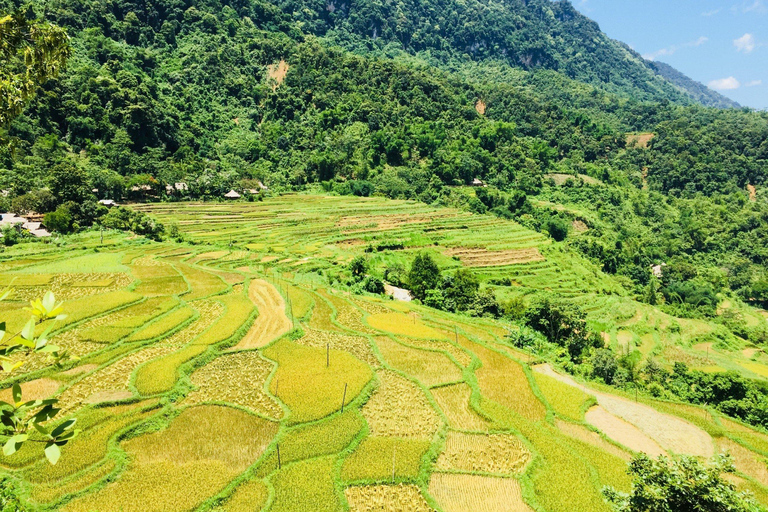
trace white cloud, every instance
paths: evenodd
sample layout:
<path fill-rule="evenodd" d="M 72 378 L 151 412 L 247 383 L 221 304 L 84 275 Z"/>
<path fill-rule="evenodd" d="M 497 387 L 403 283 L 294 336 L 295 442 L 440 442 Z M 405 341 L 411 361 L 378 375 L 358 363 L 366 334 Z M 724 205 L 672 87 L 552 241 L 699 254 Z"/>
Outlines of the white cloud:
<path fill-rule="evenodd" d="M 736 47 L 737 51 L 742 52 L 749 53 L 753 51 L 757 45 L 754 37 L 751 33 L 746 33 L 741 37 L 733 41 L 734 46 Z"/>
<path fill-rule="evenodd" d="M 741 10 L 746 13 L 755 12 L 760 13 L 764 13 L 768 10 L 764 4 L 763 0 L 756 0 L 752 1 L 749 1 L 744 4 Z"/>
<path fill-rule="evenodd" d="M 697 47 L 703 45 L 710 40 L 706 37 L 702 36 L 696 40 L 692 41 L 679 45 L 673 45 L 667 48 L 664 48 L 652 53 L 644 54 L 643 57 L 647 60 L 655 60 L 663 56 L 670 56 L 672 55 L 682 48 L 691 47 Z"/>
<path fill-rule="evenodd" d="M 744 85 L 747 87 L 753 87 L 762 85 L 762 80 L 753 80 Z"/>
<path fill-rule="evenodd" d="M 716 10 L 707 11 L 702 13 L 701 16 L 708 17 L 714 16 L 722 11 L 722 9 L 714 9 Z"/>
<path fill-rule="evenodd" d="M 735 77 L 731 76 L 731 77 L 714 80 L 710 81 L 708 85 L 711 89 L 718 90 L 734 90 L 740 88 L 741 84 Z"/>

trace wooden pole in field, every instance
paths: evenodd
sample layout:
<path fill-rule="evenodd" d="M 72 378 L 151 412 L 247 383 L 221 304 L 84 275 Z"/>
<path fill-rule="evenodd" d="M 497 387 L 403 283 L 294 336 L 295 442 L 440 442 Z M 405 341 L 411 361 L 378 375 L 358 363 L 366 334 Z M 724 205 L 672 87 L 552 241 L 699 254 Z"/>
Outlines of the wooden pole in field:
<path fill-rule="evenodd" d="M 279 382 L 279 378 L 276 378 L 275 396 L 277 397 L 278 396 Z"/>
<path fill-rule="evenodd" d="M 458 337 L 458 333 L 457 326 L 454 326 L 455 332 L 455 341 L 458 345 L 459 340 Z"/>
<path fill-rule="evenodd" d="M 281 458 L 280 453 L 279 444 L 277 444 L 277 451 L 278 465 L 278 469 L 281 469 Z"/>
<path fill-rule="evenodd" d="M 347 383 L 345 383 L 341 408 L 341 411 L 343 414 L 344 410 L 345 403 L 347 388 Z"/>
<path fill-rule="evenodd" d="M 396 445 L 393 449 L 392 469 L 392 482 L 394 485 L 395 480 L 396 462 Z"/>

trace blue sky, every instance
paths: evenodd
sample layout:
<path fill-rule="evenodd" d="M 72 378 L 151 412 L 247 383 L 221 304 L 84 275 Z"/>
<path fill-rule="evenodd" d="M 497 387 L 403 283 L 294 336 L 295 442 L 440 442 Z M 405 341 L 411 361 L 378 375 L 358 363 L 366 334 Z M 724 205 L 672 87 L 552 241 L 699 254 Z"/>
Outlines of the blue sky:
<path fill-rule="evenodd" d="M 572 0 L 573 4 L 584 14 L 599 23 L 601 28 L 609 37 L 625 42 L 645 57 L 666 62 L 692 78 L 705 84 L 745 106 L 768 110 L 768 0 L 633 0 Z"/>

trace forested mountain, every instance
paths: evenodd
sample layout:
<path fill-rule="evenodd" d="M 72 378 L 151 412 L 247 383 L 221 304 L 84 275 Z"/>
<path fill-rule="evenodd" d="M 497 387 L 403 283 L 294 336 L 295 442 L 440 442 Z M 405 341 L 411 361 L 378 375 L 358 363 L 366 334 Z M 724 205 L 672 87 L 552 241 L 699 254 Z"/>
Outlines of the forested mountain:
<path fill-rule="evenodd" d="M 473 2 L 377 4 L 373 2 L 270 3 L 262 0 L 40 0 L 27 12 L 67 28 L 75 51 L 65 74 L 48 84 L 8 130 L 12 144 L 2 146 L 0 186 L 12 192 L 3 207 L 16 211 L 69 209 L 77 227 L 93 223 L 95 198 L 134 199 L 196 197 L 218 198 L 230 188 L 251 188 L 258 179 L 277 192 L 321 183 L 330 191 L 416 199 L 510 217 L 541 231 L 580 220 L 590 231 L 569 243 L 611 272 L 625 275 L 640 288 L 649 284 L 649 266 L 676 258 L 729 275 L 711 279 L 711 288 L 740 290 L 747 300 L 762 297 L 766 277 L 764 248 L 768 241 L 768 207 L 761 193 L 768 179 L 768 113 L 737 109 L 718 110 L 697 104 L 624 46 L 610 40 L 568 3 L 535 0 L 497 4 Z M 491 185 L 487 192 L 473 198 L 454 187 L 471 183 L 476 177 Z M 82 194 L 59 191 L 61 176 L 75 176 Z M 184 181 L 189 189 L 166 196 L 165 185 Z M 567 187 L 557 187 L 552 176 L 573 175 Z M 19 6 L 16 0 L 0 0 L 4 12 Z M 711 217 L 699 218 L 695 211 L 710 211 Z"/>
<path fill-rule="evenodd" d="M 656 73 L 682 90 L 698 102 L 706 106 L 721 108 L 739 108 L 740 104 L 710 89 L 704 85 L 690 78 L 666 63 L 656 61 L 647 63 Z"/>

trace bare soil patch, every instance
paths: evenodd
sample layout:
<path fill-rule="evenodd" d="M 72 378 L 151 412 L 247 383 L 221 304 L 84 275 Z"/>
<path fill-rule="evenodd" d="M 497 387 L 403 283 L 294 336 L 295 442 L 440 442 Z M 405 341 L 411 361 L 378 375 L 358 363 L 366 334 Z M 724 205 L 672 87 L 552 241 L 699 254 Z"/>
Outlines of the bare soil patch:
<path fill-rule="evenodd" d="M 501 251 L 491 251 L 481 248 L 475 248 L 455 247 L 445 251 L 446 255 L 452 257 L 458 257 L 462 264 L 471 267 L 485 267 L 504 266 L 541 261 L 545 261 L 544 257 L 536 247 L 521 249 Z"/>
<path fill-rule="evenodd" d="M 651 140 L 655 137 L 655 133 L 639 133 L 635 134 L 627 134 L 626 143 L 628 147 L 634 145 L 639 148 L 647 149 Z"/>
<path fill-rule="evenodd" d="M 272 86 L 274 92 L 284 81 L 288 71 L 290 67 L 285 60 L 280 60 L 278 63 L 268 66 L 267 71 L 268 76 L 271 81 L 274 81 Z"/>
<path fill-rule="evenodd" d="M 701 429 L 677 417 L 662 413 L 649 406 L 616 396 L 590 389 L 580 384 L 568 376 L 557 373 L 548 365 L 538 365 L 534 370 L 547 374 L 569 385 L 577 387 L 586 393 L 595 396 L 600 407 L 591 409 L 587 414 L 587 421 L 601 430 L 612 439 L 636 451 L 641 451 L 630 443 L 638 442 L 637 447 L 644 447 L 642 451 L 651 455 L 654 449 L 644 441 L 636 441 L 639 432 L 651 439 L 660 449 L 680 454 L 694 455 L 708 458 L 714 454 L 714 445 L 711 436 Z M 621 421 L 615 420 L 621 420 L 634 427 L 637 432 L 622 425 Z M 604 413 L 614 417 L 609 419 Z"/>
<path fill-rule="evenodd" d="M 636 452 L 644 453 L 654 458 L 660 455 L 667 455 L 664 449 L 659 446 L 656 442 L 646 435 L 637 427 L 610 413 L 600 406 L 594 406 L 586 413 L 585 418 L 588 423 L 604 432 L 610 438 Z"/>

